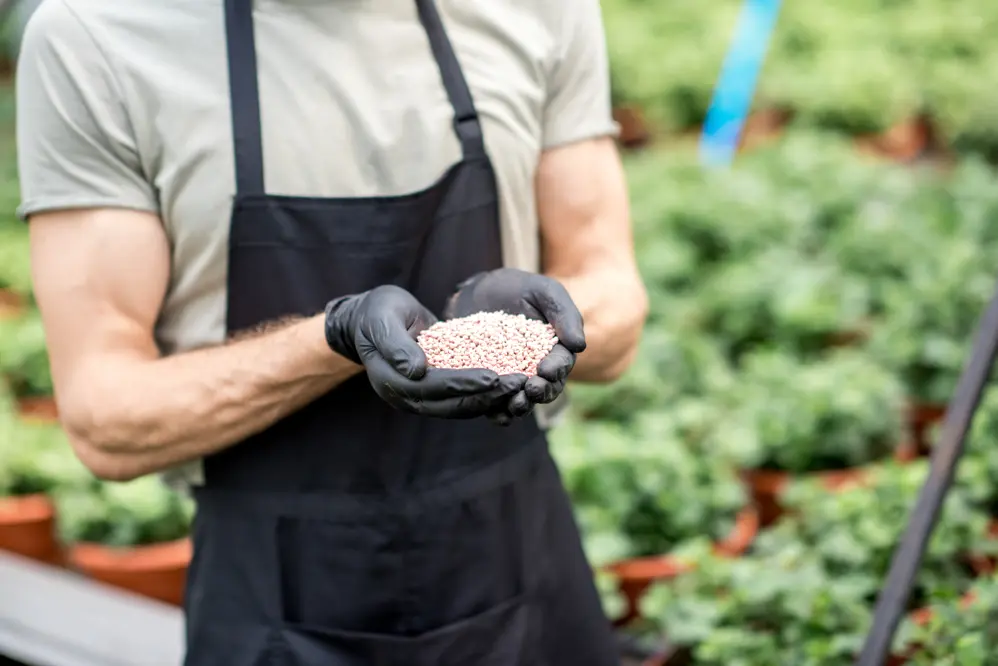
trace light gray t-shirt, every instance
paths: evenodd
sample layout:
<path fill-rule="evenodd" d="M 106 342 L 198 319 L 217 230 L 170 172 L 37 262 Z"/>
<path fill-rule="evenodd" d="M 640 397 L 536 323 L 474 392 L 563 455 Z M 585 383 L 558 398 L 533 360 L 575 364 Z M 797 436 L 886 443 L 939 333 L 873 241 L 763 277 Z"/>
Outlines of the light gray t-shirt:
<path fill-rule="evenodd" d="M 17 70 L 18 147 L 23 217 L 46 210 L 85 207 L 124 207 L 159 213 L 173 251 L 171 280 L 155 334 L 164 355 L 215 344 L 224 341 L 228 227 L 235 182 L 222 0 L 44 0 L 26 28 Z M 413 0 L 255 0 L 255 16 L 266 185 L 271 194 L 331 197 L 398 195 L 420 190 L 435 182 L 461 155 L 451 124 L 452 112 Z M 535 172 L 542 149 L 617 132 L 611 117 L 608 67 L 599 0 L 437 0 L 438 7 L 475 98 L 500 191 L 504 261 L 509 266 L 538 271 L 540 243 L 534 187 Z"/>

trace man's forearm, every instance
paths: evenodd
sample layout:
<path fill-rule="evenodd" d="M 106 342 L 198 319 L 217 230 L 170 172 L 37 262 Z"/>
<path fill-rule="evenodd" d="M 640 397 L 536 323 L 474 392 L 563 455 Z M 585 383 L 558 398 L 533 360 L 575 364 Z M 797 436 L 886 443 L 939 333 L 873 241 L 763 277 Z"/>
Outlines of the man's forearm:
<path fill-rule="evenodd" d="M 648 310 L 647 294 L 638 275 L 621 271 L 606 271 L 570 277 L 558 278 L 569 292 L 584 318 L 587 348 L 578 358 L 571 376 L 571 380 L 589 382 L 606 382 L 615 380 L 627 369 L 635 357 Z"/>
<path fill-rule="evenodd" d="M 99 476 L 123 480 L 155 472 L 219 451 L 273 424 L 360 372 L 363 368 L 332 352 L 325 343 L 322 315 L 288 324 L 281 328 L 219 346 L 150 361 L 119 358 L 94 360 L 97 364 L 80 373 L 89 385 L 74 390 L 62 420 L 81 460 Z"/>

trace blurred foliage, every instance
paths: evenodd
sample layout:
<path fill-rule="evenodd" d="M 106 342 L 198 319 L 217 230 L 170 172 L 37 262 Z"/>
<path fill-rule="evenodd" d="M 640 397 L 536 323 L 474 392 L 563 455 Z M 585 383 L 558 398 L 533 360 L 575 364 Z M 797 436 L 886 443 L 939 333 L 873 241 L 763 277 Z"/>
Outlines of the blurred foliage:
<path fill-rule="evenodd" d="M 925 112 L 934 120 L 946 143 L 961 151 L 998 157 L 998 95 L 988 83 L 998 71 L 998 47 L 990 37 L 998 28 L 998 5 L 982 0 L 949 3 L 944 0 L 849 0 L 835 3 L 783 3 L 770 45 L 755 102 L 756 109 L 780 109 L 792 112 L 795 126 L 857 134 L 880 132 Z M 716 0 L 710 3 L 652 2 L 645 0 L 604 0 L 602 4 L 608 35 L 615 102 L 640 106 L 660 131 L 672 132 L 684 130 L 702 122 L 739 14 L 742 0 Z"/>

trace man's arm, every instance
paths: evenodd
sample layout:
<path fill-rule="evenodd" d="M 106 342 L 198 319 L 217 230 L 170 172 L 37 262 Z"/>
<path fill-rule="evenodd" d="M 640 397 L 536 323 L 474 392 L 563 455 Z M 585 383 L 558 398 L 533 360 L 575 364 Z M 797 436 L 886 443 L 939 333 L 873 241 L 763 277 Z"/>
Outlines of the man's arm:
<path fill-rule="evenodd" d="M 545 273 L 563 282 L 584 316 L 588 348 L 579 356 L 571 380 L 602 382 L 617 379 L 633 360 L 647 311 L 647 296 L 636 268 L 626 184 L 613 138 L 618 130 L 612 119 L 608 57 L 599 0 L 564 0 L 543 4 L 559 46 L 547 76 L 548 93 L 543 120 L 543 149 L 536 177 L 536 190 L 542 242 L 542 266 Z"/>
<path fill-rule="evenodd" d="M 101 49 L 81 16 L 62 0 L 41 3 L 26 28 L 18 60 L 17 87 L 17 144 L 22 201 L 19 212 L 30 220 L 33 284 L 44 322 L 60 414 L 76 454 L 97 476 L 117 480 L 134 478 L 215 452 L 265 427 L 359 371 L 359 367 L 332 353 L 326 345 L 321 316 L 286 325 L 280 329 L 219 347 L 161 359 L 152 333 L 169 281 L 170 250 L 158 211 L 158 196 L 145 168 L 116 63 Z"/>
<path fill-rule="evenodd" d="M 326 345 L 322 315 L 301 320 L 218 347 L 161 358 L 152 335 L 169 279 L 169 247 L 160 221 L 154 214 L 120 209 L 93 209 L 38 214 L 30 219 L 32 264 L 35 291 L 45 327 L 61 419 L 79 459 L 98 477 L 125 481 L 216 452 L 276 422 L 360 371 L 360 367 L 333 353 Z"/>
<path fill-rule="evenodd" d="M 542 156 L 537 175 L 538 212 L 541 226 L 543 271 L 562 282 L 583 314 L 588 348 L 580 355 L 571 376 L 573 380 L 599 382 L 613 381 L 623 373 L 634 359 L 648 309 L 648 298 L 636 266 L 625 179 L 615 144 L 611 138 L 599 138 L 575 143 L 546 151 Z"/>

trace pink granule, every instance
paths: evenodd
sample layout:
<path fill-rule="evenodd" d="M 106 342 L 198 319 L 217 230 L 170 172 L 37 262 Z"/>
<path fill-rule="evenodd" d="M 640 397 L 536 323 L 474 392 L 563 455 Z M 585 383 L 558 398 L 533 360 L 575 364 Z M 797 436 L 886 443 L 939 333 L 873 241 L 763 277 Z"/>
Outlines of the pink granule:
<path fill-rule="evenodd" d="M 558 341 L 553 329 L 549 324 L 520 315 L 512 315 L 502 312 L 482 312 L 465 317 L 439 322 L 419 334 L 417 341 L 425 353 L 431 367 L 450 369 L 465 369 L 480 368 L 492 370 L 500 375 L 520 373 L 530 376 L 536 375 L 538 363 L 549 354 Z"/>

